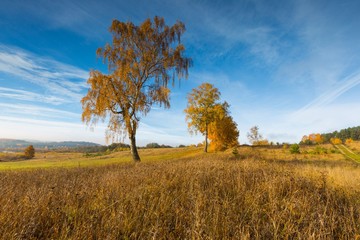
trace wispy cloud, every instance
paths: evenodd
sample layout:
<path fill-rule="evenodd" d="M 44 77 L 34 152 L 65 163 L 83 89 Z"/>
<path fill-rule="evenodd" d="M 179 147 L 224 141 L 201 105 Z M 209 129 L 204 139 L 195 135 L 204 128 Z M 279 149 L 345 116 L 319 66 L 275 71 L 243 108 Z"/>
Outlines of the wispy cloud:
<path fill-rule="evenodd" d="M 54 96 L 47 96 L 33 92 L 16 89 L 0 87 L 0 98 L 4 98 L 15 99 L 25 101 L 39 102 L 43 103 L 47 103 L 55 105 L 58 105 L 69 102 L 69 100 L 62 98 Z"/>
<path fill-rule="evenodd" d="M 46 107 L 42 107 L 34 105 L 24 104 L 18 104 L 0 103 L 1 113 L 0 117 L 3 116 L 24 116 L 24 115 L 28 117 L 38 118 L 40 117 L 48 119 L 63 119 L 76 120 L 80 120 L 81 115 L 80 114 L 67 111 L 50 108 Z"/>
<path fill-rule="evenodd" d="M 87 130 L 85 126 L 80 123 L 72 123 L 61 121 L 54 121 L 34 119 L 29 118 L 25 117 L 7 116 L 0 116 L 0 122 L 1 126 L 0 131 L 0 136 L 7 138 L 20 139 L 31 139 L 45 141 L 87 141 L 105 144 L 104 137 L 105 126 L 100 126 L 95 129 L 95 131 L 91 131 Z"/>
<path fill-rule="evenodd" d="M 360 84 L 360 73 L 355 73 L 357 74 L 353 74 L 345 79 L 333 85 L 332 89 L 331 89 L 326 92 L 322 94 L 313 101 L 303 107 L 297 111 L 297 114 L 301 114 L 301 112 L 303 112 L 313 108 L 317 109 L 320 108 L 325 107 L 347 91 L 355 87 Z"/>
<path fill-rule="evenodd" d="M 347 3 L 334 1 L 322 1 L 300 0 L 294 2 L 294 6 L 293 16 L 283 22 L 290 26 L 295 35 L 297 40 L 297 44 L 293 46 L 296 54 L 286 61 L 279 67 L 276 78 L 285 82 L 289 82 L 296 83 L 299 88 L 309 89 L 309 85 L 314 86 L 311 90 L 317 93 L 328 89 L 335 84 L 343 79 L 343 77 L 358 71 L 360 57 L 356 53 L 360 51 L 359 43 L 360 37 L 360 32 L 357 30 L 360 19 L 360 15 L 353 10 L 358 9 L 360 5 L 358 1 L 348 1 Z"/>
<path fill-rule="evenodd" d="M 52 93 L 52 95 L 57 95 L 78 101 L 83 96 L 79 93 L 86 88 L 86 80 L 88 76 L 87 72 L 76 67 L 62 63 L 52 59 L 35 55 L 19 48 L 2 45 L 0 45 L 0 72 L 14 76 L 20 80 L 27 81 L 37 85 L 42 88 L 43 88 Z"/>
<path fill-rule="evenodd" d="M 299 133 L 301 129 L 304 134 L 308 134 L 312 132 L 325 132 L 337 130 L 351 126 L 355 126 L 358 125 L 358 120 L 360 117 L 360 111 L 353 111 L 359 107 L 359 101 L 354 103 L 338 104 L 330 104 L 326 106 L 318 107 L 314 107 L 288 114 L 287 116 L 284 116 L 284 122 L 288 122 L 289 125 L 296 126 L 297 129 L 291 130 Z"/>

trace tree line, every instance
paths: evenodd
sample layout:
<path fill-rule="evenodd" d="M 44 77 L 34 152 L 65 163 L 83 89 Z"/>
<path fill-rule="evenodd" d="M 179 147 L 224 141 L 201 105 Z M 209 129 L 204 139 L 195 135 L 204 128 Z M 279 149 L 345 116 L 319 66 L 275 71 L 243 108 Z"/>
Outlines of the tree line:
<path fill-rule="evenodd" d="M 333 131 L 335 132 L 321 134 L 321 135 L 326 143 L 330 142 L 331 138 L 338 138 L 345 142 L 347 138 L 348 139 L 356 140 L 360 140 L 360 126 L 356 126 L 358 127 L 351 127 L 344 129 L 339 130 L 341 131 Z"/>

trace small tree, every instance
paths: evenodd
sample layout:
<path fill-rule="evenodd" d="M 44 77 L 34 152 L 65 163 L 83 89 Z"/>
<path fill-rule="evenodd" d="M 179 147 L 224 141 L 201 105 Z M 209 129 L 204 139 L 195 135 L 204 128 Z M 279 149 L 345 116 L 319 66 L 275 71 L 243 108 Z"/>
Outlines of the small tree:
<path fill-rule="evenodd" d="M 27 159 L 29 159 L 34 158 L 35 154 L 35 150 L 33 146 L 34 145 L 30 145 L 24 150 L 24 154 Z"/>
<path fill-rule="evenodd" d="M 194 133 L 201 132 L 205 137 L 205 144 L 204 151 L 207 152 L 208 144 L 208 140 L 209 128 L 210 124 L 214 122 L 217 116 L 222 109 L 221 105 L 218 101 L 220 97 L 220 92 L 212 84 L 208 83 L 203 83 L 197 88 L 192 90 L 192 91 L 188 96 L 188 106 L 184 111 L 186 114 L 186 119 L 188 122 L 188 126 L 190 133 Z"/>
<path fill-rule="evenodd" d="M 259 132 L 259 127 L 257 126 L 253 126 L 250 130 L 249 134 L 248 132 L 247 134 L 247 138 L 248 136 L 249 142 L 253 145 L 258 145 L 258 144 L 263 138 L 261 134 Z"/>
<path fill-rule="evenodd" d="M 290 153 L 293 154 L 299 154 L 300 152 L 300 148 L 298 144 L 292 144 L 290 147 Z"/>

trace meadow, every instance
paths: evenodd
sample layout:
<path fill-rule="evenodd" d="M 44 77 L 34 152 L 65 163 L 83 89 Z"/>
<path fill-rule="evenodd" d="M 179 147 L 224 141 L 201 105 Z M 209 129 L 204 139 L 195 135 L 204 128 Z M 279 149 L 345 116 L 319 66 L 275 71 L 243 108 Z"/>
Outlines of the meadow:
<path fill-rule="evenodd" d="M 260 148 L 242 147 L 238 148 L 238 155 L 233 155 L 233 150 L 217 153 L 204 153 L 198 148 L 164 149 L 143 149 L 139 151 L 143 162 L 136 164 L 132 163 L 130 152 L 116 152 L 97 156 L 78 153 L 58 153 L 54 152 L 40 153 L 32 160 L 0 163 L 0 235 L 4 239 L 284 239 L 358 239 L 360 235 L 360 169 L 359 164 L 346 158 L 331 145 L 301 147 L 301 154 L 290 154 L 287 148 Z M 355 143 L 349 148 L 355 153 L 360 153 L 360 144 Z"/>

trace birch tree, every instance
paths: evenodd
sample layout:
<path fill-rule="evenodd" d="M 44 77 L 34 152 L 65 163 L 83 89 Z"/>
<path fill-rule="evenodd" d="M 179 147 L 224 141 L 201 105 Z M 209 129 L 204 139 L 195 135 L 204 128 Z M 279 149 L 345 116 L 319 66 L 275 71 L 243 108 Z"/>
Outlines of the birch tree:
<path fill-rule="evenodd" d="M 100 120 L 108 120 L 108 128 L 106 132 L 107 140 L 119 134 L 127 134 L 129 138 L 133 160 L 137 162 L 141 160 L 136 145 L 136 135 L 141 117 L 146 115 L 155 103 L 168 109 L 170 105 L 169 97 L 170 91 L 168 87 L 169 81 L 174 82 L 188 76 L 188 70 L 192 60 L 184 55 L 185 47 L 181 42 L 181 37 L 185 30 L 185 25 L 179 21 L 172 26 L 166 25 L 164 19 L 155 16 L 153 20 L 147 19 L 141 24 L 137 26 L 130 22 L 113 21 L 109 30 L 112 35 L 112 42 L 97 50 L 97 55 L 108 67 L 107 73 L 103 73 L 97 70 L 90 71 L 90 76 L 87 82 L 90 87 L 87 94 L 81 100 L 83 110 L 82 121 L 89 125 L 93 126 Z"/>

